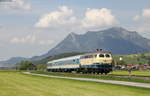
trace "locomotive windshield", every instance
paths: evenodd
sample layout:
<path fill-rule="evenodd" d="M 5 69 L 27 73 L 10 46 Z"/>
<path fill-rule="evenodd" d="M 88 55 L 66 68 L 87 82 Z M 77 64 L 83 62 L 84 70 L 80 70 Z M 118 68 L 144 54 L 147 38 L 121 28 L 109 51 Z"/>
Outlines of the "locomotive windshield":
<path fill-rule="evenodd" d="M 110 56 L 110 54 L 105 54 L 105 55 L 108 59 Z"/>
<path fill-rule="evenodd" d="M 104 54 L 100 54 L 99 57 L 104 58 Z"/>
<path fill-rule="evenodd" d="M 102 58 L 107 57 L 105 58 L 110 58 L 112 56 L 109 54 L 99 54 L 99 57 Z"/>

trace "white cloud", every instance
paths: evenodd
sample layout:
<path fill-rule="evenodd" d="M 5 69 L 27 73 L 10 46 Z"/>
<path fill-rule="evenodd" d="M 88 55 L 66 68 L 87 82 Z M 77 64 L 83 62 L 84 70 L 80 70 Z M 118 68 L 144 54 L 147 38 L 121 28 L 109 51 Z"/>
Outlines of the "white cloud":
<path fill-rule="evenodd" d="M 134 17 L 133 20 L 136 21 L 136 25 L 135 30 L 145 37 L 149 38 L 150 34 L 150 9 L 143 9 L 142 12 Z"/>
<path fill-rule="evenodd" d="M 140 16 L 138 15 L 134 16 L 133 19 L 134 21 L 138 21 L 140 18 Z"/>
<path fill-rule="evenodd" d="M 63 6 L 58 8 L 60 9 L 57 11 L 51 12 L 43 16 L 42 17 L 35 25 L 37 27 L 48 27 L 55 28 L 62 27 L 68 25 L 77 23 L 76 22 L 76 17 L 73 16 L 73 10 L 68 8 L 69 7 Z"/>
<path fill-rule="evenodd" d="M 28 35 L 28 36 L 20 38 L 16 37 L 9 41 L 12 43 L 34 43 L 36 39 L 37 38 L 33 35 Z"/>
<path fill-rule="evenodd" d="M 115 16 L 112 15 L 111 10 L 110 10 L 106 8 L 98 9 L 90 9 L 88 8 L 85 14 L 85 16 L 83 20 L 82 19 L 82 24 L 83 28 L 94 29 L 105 28 L 103 27 L 113 26 L 117 24 L 117 20 L 116 20 Z"/>
<path fill-rule="evenodd" d="M 147 24 L 140 24 L 137 26 L 136 26 L 135 30 L 145 37 L 150 39 L 150 23 L 145 23 Z"/>
<path fill-rule="evenodd" d="M 31 4 L 26 2 L 26 0 L 8 0 L 7 2 L 5 1 L 2 2 L 1 0 L 0 5 L 3 7 L 1 8 L 10 9 L 20 9 L 27 10 L 31 9 Z"/>
<path fill-rule="evenodd" d="M 135 21 L 139 21 L 137 20 L 144 19 L 142 20 L 146 19 L 150 19 L 150 9 L 144 9 L 141 11 L 143 12 L 133 17 L 134 22 Z"/>
<path fill-rule="evenodd" d="M 70 30 L 68 31 L 90 30 L 100 29 L 101 28 L 108 27 L 112 26 L 111 27 L 117 24 L 117 20 L 116 20 L 115 16 L 112 15 L 111 10 L 107 9 L 108 8 L 96 9 L 89 9 L 89 7 L 85 13 L 85 16 L 82 18 L 78 18 L 74 15 L 73 10 L 65 6 L 63 6 L 58 8 L 60 9 L 57 11 L 51 12 L 41 17 L 35 25 L 36 27 L 47 28 L 63 29 L 67 29 L 67 31 Z"/>
<path fill-rule="evenodd" d="M 54 43 L 53 40 L 38 40 L 35 35 L 28 35 L 28 36 L 20 38 L 16 37 L 10 40 L 10 43 L 15 44 L 33 44 L 46 45 L 50 45 Z"/>
<path fill-rule="evenodd" d="M 148 18 L 150 19 L 150 9 L 144 9 L 142 15 L 143 17 Z"/>

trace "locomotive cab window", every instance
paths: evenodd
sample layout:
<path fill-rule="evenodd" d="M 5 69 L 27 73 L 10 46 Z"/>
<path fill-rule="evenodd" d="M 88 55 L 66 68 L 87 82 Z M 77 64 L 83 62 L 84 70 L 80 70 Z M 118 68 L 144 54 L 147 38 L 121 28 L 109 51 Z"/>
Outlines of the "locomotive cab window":
<path fill-rule="evenodd" d="M 106 58 L 109 58 L 111 56 L 109 54 L 105 54 Z"/>
<path fill-rule="evenodd" d="M 99 57 L 104 58 L 104 54 L 100 54 Z"/>

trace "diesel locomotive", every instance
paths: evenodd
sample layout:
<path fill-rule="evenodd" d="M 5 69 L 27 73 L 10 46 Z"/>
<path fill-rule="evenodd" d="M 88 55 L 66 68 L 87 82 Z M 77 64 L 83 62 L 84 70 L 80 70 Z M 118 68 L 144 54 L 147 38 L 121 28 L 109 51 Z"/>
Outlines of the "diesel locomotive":
<path fill-rule="evenodd" d="M 48 65 L 47 67 L 47 71 L 56 72 L 71 72 L 73 71 L 85 73 L 95 73 L 100 74 L 98 73 L 104 74 L 102 73 L 106 74 L 112 71 L 112 54 L 110 52 L 98 51 L 96 52 L 86 53 L 86 54 L 74 56 L 60 59 L 50 61 L 46 64 Z"/>

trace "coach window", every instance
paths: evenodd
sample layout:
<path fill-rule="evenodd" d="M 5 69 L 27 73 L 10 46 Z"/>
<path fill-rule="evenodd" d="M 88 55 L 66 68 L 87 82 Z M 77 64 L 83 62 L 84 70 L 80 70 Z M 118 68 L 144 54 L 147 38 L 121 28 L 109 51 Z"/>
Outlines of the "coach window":
<path fill-rule="evenodd" d="M 100 54 L 99 57 L 104 58 L 104 54 Z"/>
<path fill-rule="evenodd" d="M 89 57 L 87 56 L 84 57 L 85 59 Z"/>
<path fill-rule="evenodd" d="M 93 58 L 93 55 L 89 55 L 89 58 Z"/>

